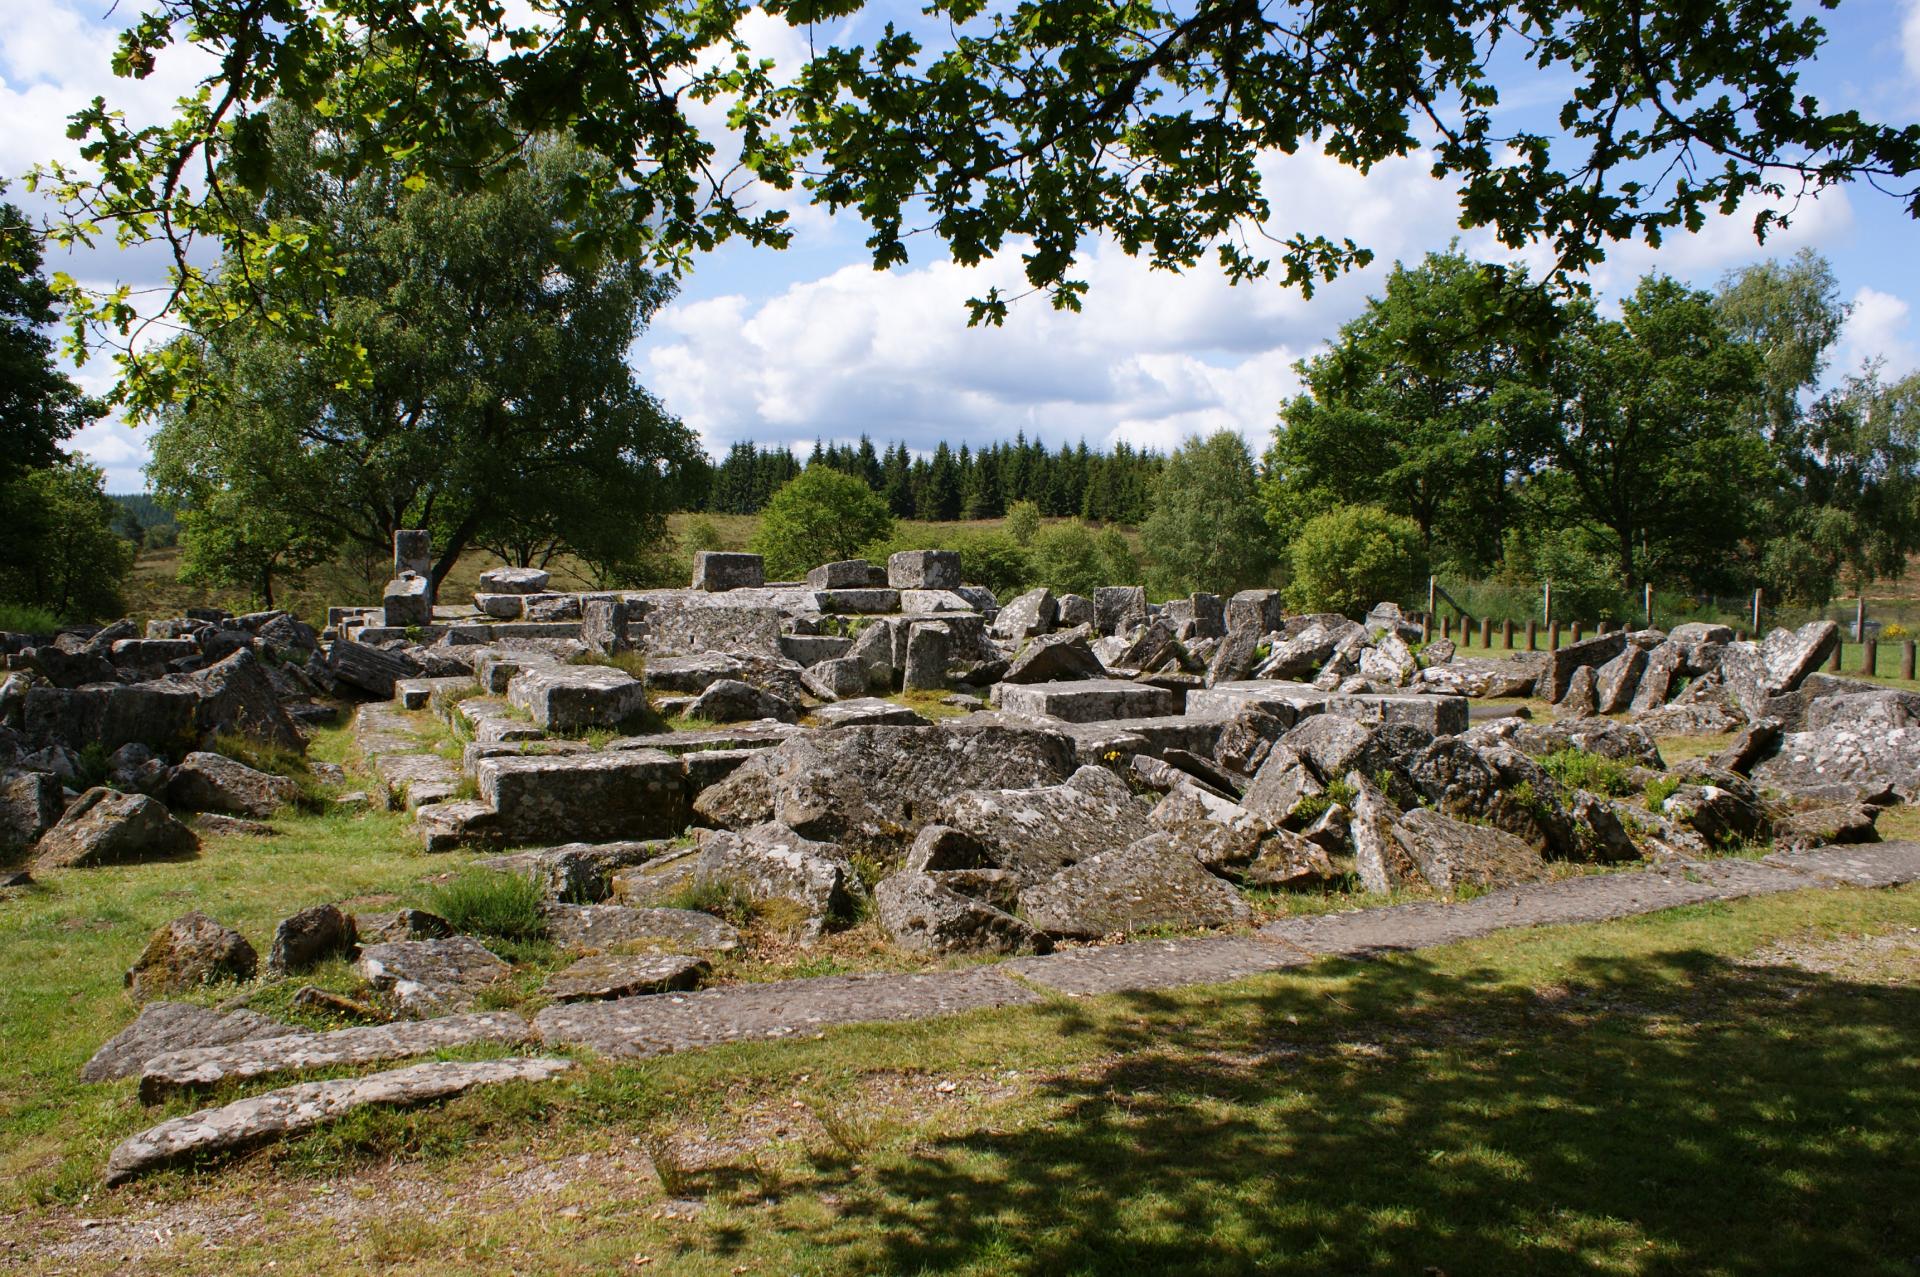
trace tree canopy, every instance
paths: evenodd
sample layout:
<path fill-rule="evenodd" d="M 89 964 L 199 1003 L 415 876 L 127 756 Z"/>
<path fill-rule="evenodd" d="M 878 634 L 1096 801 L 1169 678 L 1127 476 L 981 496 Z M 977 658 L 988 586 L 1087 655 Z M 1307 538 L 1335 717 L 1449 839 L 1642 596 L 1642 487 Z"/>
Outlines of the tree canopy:
<path fill-rule="evenodd" d="M 231 249 L 207 285 L 226 299 L 223 320 L 173 342 L 163 353 L 179 392 L 148 410 L 159 422 L 150 474 L 161 494 L 185 508 L 183 535 L 188 564 L 206 578 L 270 593 L 272 570 L 296 569 L 326 550 L 353 545 L 383 554 L 397 527 L 430 526 L 438 550 L 436 582 L 469 545 L 488 544 L 516 562 L 543 562 L 565 548 L 617 580 L 656 540 L 699 451 L 692 435 L 637 384 L 626 351 L 670 288 L 645 268 L 579 250 L 575 233 L 592 215 L 572 202 L 582 176 L 598 167 L 569 144 L 535 140 L 493 186 L 463 191 L 410 183 L 391 167 L 367 167 L 351 182 L 329 181 L 323 159 L 338 142 L 327 121 L 283 106 L 273 117 L 271 170 L 252 218 L 259 228 L 287 210 L 328 232 L 332 267 L 323 279 L 253 273 L 243 248 Z M 306 304 L 327 316 L 333 334 L 367 356 L 347 364 L 327 358 L 271 316 Z"/>
<path fill-rule="evenodd" d="M 164 238 L 177 249 L 178 307 L 197 328 L 205 314 L 185 245 L 197 233 L 231 236 L 234 190 L 256 191 L 272 163 L 268 103 L 327 117 L 344 143 L 318 159 L 328 180 L 351 181 L 371 163 L 396 162 L 411 181 L 484 186 L 534 134 L 560 134 L 610 162 L 620 183 L 596 194 L 583 182 L 571 197 L 603 208 L 591 238 L 676 269 L 727 238 L 784 245 L 790 204 L 803 199 L 862 218 L 876 266 L 901 263 L 919 233 L 965 264 L 1018 245 L 1029 286 L 1074 309 L 1087 289 L 1075 261 L 1096 235 L 1167 269 L 1215 259 L 1235 281 L 1270 273 L 1305 291 L 1372 256 L 1339 227 L 1269 225 L 1261 157 L 1313 147 L 1356 170 L 1412 154 L 1458 186 L 1462 226 L 1489 228 L 1507 246 L 1544 239 L 1568 272 L 1593 264 L 1612 240 L 1659 240 L 1755 195 L 1792 197 L 1858 178 L 1874 181 L 1919 213 L 1920 125 L 1890 125 L 1821 104 L 1801 78 L 1827 39 L 1820 22 L 1786 0 L 1676 3 L 1476 0 L 1466 3 L 1025 0 L 1002 6 L 940 0 L 862 43 L 841 37 L 864 0 L 771 0 L 757 7 L 692 0 L 545 0 L 531 10 L 472 0 L 159 0 L 121 39 L 115 71 L 143 78 L 180 43 L 200 47 L 217 67 L 168 123 L 135 127 L 100 100 L 74 117 L 88 173 L 55 169 L 42 176 L 76 214 L 63 233 L 81 238 L 110 225 L 125 243 Z M 291 209 L 251 229 L 244 253 L 253 274 L 324 272 L 329 238 Z M 805 31 L 807 54 L 783 70 L 748 44 L 748 16 L 760 13 Z M 1520 110 L 1500 97 L 1503 58 L 1562 90 L 1557 108 Z M 74 322 L 117 328 L 138 322 L 124 292 L 77 308 Z M 972 301 L 975 319 L 1000 320 L 1009 300 L 996 289 Z M 1761 234 L 1784 220 L 1777 203 L 1763 200 L 1753 225 Z"/>

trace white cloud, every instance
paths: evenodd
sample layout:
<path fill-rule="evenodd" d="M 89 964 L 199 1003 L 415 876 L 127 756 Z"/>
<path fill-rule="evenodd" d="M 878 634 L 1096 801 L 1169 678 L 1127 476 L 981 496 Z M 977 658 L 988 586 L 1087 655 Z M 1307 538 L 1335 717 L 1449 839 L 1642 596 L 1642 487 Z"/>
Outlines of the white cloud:
<path fill-rule="evenodd" d="M 1832 373 L 1842 375 L 1857 371 L 1865 362 L 1876 359 L 1884 360 L 1886 373 L 1897 378 L 1920 368 L 1920 349 L 1916 349 L 1911 333 L 1911 306 L 1903 298 L 1863 285 L 1853 297 L 1853 309 L 1842 332 Z"/>
<path fill-rule="evenodd" d="M 1906 11 L 1901 28 L 1901 46 L 1904 61 L 1909 73 L 1920 76 L 1920 0 L 1907 0 Z"/>

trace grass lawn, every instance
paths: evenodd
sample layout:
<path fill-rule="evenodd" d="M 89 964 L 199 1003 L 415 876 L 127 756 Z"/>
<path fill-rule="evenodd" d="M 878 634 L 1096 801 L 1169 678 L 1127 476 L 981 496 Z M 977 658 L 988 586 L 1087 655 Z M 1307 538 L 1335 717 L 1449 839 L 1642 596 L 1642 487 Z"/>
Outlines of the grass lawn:
<path fill-rule="evenodd" d="M 1906 1273 L 1920 1253 L 1920 1161 L 1920 890 L 1803 892 L 1604 924 L 1513 933 L 1368 964 L 1333 962 L 1209 989 L 1071 1001 L 615 1065 L 588 1057 L 571 1081 L 489 1091 L 419 1112 L 366 1114 L 246 1158 L 106 1192 L 95 1179 L 111 1143 L 174 1109 L 141 1112 L 130 1082 L 86 1088 L 73 1075 L 94 1046 L 132 1016 L 117 977 L 151 926 L 195 906 L 238 926 L 263 950 L 274 918 L 313 899 L 403 895 L 462 857 L 422 858 L 396 816 L 293 819 L 279 841 L 213 843 L 198 861 L 68 873 L 0 908 L 0 1267 L 25 1272 L 850 1272 Z"/>

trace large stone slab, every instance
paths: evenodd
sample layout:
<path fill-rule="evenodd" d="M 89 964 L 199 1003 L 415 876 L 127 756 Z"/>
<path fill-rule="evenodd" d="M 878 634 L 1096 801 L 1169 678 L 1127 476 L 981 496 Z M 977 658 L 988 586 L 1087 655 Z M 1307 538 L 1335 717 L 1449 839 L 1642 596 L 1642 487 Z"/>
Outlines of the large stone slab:
<path fill-rule="evenodd" d="M 1258 709 L 1277 718 L 1287 727 L 1324 710 L 1332 695 L 1309 684 L 1265 679 L 1253 679 L 1217 683 L 1210 687 L 1189 692 L 1186 699 L 1185 713 L 1195 716 L 1231 717 L 1246 709 Z"/>
<path fill-rule="evenodd" d="M 426 1055 L 442 1050 L 485 1043 L 515 1045 L 531 1036 L 527 1021 L 512 1011 L 453 1015 L 429 1020 L 347 1028 L 318 1034 L 305 1033 L 179 1050 L 149 1060 L 141 1071 L 140 1092 L 143 1102 L 158 1103 L 178 1092 L 209 1089 L 228 1082 L 243 1082 L 275 1074 L 354 1065 Z"/>
<path fill-rule="evenodd" d="M 1202 867 L 1190 852 L 1167 833 L 1154 833 L 1126 846 L 1097 854 L 1020 893 L 1021 915 L 1038 930 L 1056 938 L 1093 938 L 1161 926 L 1206 927 L 1246 923 L 1252 912 L 1234 888 Z"/>
<path fill-rule="evenodd" d="M 515 1081 L 538 1082 L 552 1079 L 574 1066 L 569 1059 L 537 1058 L 458 1063 L 428 1063 L 360 1078 L 298 1084 L 165 1122 L 122 1142 L 111 1153 L 106 1171 L 107 1184 L 119 1184 L 168 1163 L 251 1146 L 304 1131 L 368 1106 L 410 1106 L 459 1095 L 476 1087 Z"/>
<path fill-rule="evenodd" d="M 173 817 L 164 805 L 148 796 L 93 787 L 72 804 L 58 822 L 43 835 L 36 846 L 36 868 L 81 868 L 134 863 L 191 856 L 198 850 L 199 841 L 195 833 Z"/>
<path fill-rule="evenodd" d="M 508 702 L 528 713 L 539 727 L 551 731 L 578 731 L 597 727 L 614 728 L 636 715 L 646 705 L 645 686 L 626 671 L 608 666 L 567 664 L 526 668 L 514 676 L 507 687 Z"/>
<path fill-rule="evenodd" d="M 637 907 L 613 904 L 581 905 L 555 902 L 543 906 L 550 939 L 556 944 L 586 950 L 645 945 L 707 953 L 728 953 L 740 947 L 741 938 L 737 930 L 724 921 L 704 912 L 673 908 Z"/>
<path fill-rule="evenodd" d="M 538 882 L 551 900 L 573 903 L 598 903 L 611 894 L 613 876 L 620 870 L 664 854 L 672 845 L 664 840 L 628 841 L 605 843 L 578 842 L 496 856 L 476 862 L 476 867 L 521 874 Z"/>
<path fill-rule="evenodd" d="M 602 1000 L 695 988 L 710 969 L 705 959 L 682 954 L 599 955 L 588 956 L 549 977 L 542 987 L 542 993 L 560 1003 L 590 1000 Z"/>
<path fill-rule="evenodd" d="M 694 655 L 704 653 L 720 653 L 732 655 L 780 656 L 784 614 L 775 607 L 723 605 L 710 601 L 685 600 L 656 606 L 647 614 L 644 644 L 649 655 Z"/>
<path fill-rule="evenodd" d="M 1404 725 L 1416 727 L 1434 735 L 1454 735 L 1467 731 L 1469 724 L 1469 706 L 1465 697 L 1447 695 L 1355 694 L 1328 696 L 1324 706 L 1325 713 L 1373 726 Z"/>
<path fill-rule="evenodd" d="M 1537 688 L 1537 694 L 1556 705 L 1565 697 L 1575 671 L 1583 667 L 1599 667 L 1619 655 L 1626 645 L 1625 632 L 1616 630 L 1575 643 L 1570 643 L 1551 652 Z"/>
<path fill-rule="evenodd" d="M 937 953 L 1045 953 L 1052 945 L 1029 925 L 993 905 L 960 893 L 947 883 L 926 873 L 907 872 L 891 875 L 875 886 L 874 897 L 879 922 L 897 946 L 910 951 Z"/>
<path fill-rule="evenodd" d="M 146 1004 L 132 1023 L 100 1047 L 82 1068 L 79 1077 L 86 1082 L 102 1082 L 138 1075 L 150 1060 L 192 1048 L 221 1046 L 259 1039 L 277 1039 L 297 1035 L 300 1030 L 244 1008 L 227 1013 L 191 1003 L 156 1001 Z"/>
<path fill-rule="evenodd" d="M 198 741 L 197 715 L 200 697 L 193 688 L 176 683 L 149 683 L 128 685 L 92 686 L 71 689 L 35 685 L 26 691 L 21 711 L 21 731 L 35 744 L 54 742 L 98 743 L 110 753 L 129 743 L 141 743 L 158 752 L 177 753 Z"/>
<path fill-rule="evenodd" d="M 551 574 L 544 570 L 530 567 L 502 567 L 483 572 L 478 579 L 478 591 L 506 595 L 523 595 L 539 593 L 547 589 Z"/>
<path fill-rule="evenodd" d="M 966 790 L 953 794 L 933 808 L 933 817 L 940 825 L 969 835 L 984 852 L 989 866 L 1013 871 L 1030 884 L 1102 852 L 1122 847 L 1152 832 L 1148 811 L 1115 774 L 1099 766 L 1082 767 L 1064 784 L 1035 788 Z"/>
<path fill-rule="evenodd" d="M 489 758 L 476 763 L 473 770 L 481 799 L 496 811 L 496 832 L 507 841 L 549 840 L 557 837 L 594 842 L 667 838 L 682 832 L 689 820 L 689 789 L 681 760 L 658 750 L 631 749 L 593 753 Z"/>
<path fill-rule="evenodd" d="M 299 786 L 291 778 L 258 771 L 223 755 L 199 751 L 189 754 L 173 772 L 167 788 L 167 799 L 175 809 L 212 812 L 263 819 L 299 799 Z"/>
<path fill-rule="evenodd" d="M 962 584 L 960 555 L 953 551 L 933 550 L 900 551 L 890 556 L 887 564 L 888 586 L 900 590 L 952 590 Z"/>
<path fill-rule="evenodd" d="M 1010 684 L 1045 684 L 1088 679 L 1105 679 L 1107 671 L 1088 643 L 1088 629 L 1078 627 L 1070 631 L 1035 636 L 1019 647 L 1001 681 Z"/>
<path fill-rule="evenodd" d="M 836 976 L 597 1002 L 576 1003 L 547 1008 L 535 1018 L 535 1031 L 548 1046 L 585 1046 L 611 1056 L 651 1056 L 726 1042 L 775 1040 L 814 1032 L 836 1025 L 900 1021 L 1039 1002 L 1042 997 L 989 968 L 926 973 Z"/>
<path fill-rule="evenodd" d="M 433 1015 L 467 1007 L 482 990 L 506 977 L 512 968 L 471 937 L 459 935 L 444 939 L 388 942 L 363 948 L 357 964 L 361 975 L 376 989 L 390 992 L 403 1008 L 421 1014 Z"/>
<path fill-rule="evenodd" d="M 979 723 L 966 719 L 923 727 L 861 727 L 798 734 L 772 750 L 762 751 L 695 800 L 696 814 L 723 828 L 744 828 L 774 819 L 808 838 L 843 844 L 851 850 L 900 851 L 945 797 L 969 788 L 1026 788 L 1063 781 L 1074 769 L 1073 744 L 1066 736 L 1033 728 Z"/>
<path fill-rule="evenodd" d="M 993 691 L 993 704 L 1008 712 L 1079 723 L 1146 718 L 1178 714 L 1181 708 L 1181 697 L 1169 689 L 1118 679 L 1086 679 L 1061 682 L 1024 684 L 997 683 Z"/>

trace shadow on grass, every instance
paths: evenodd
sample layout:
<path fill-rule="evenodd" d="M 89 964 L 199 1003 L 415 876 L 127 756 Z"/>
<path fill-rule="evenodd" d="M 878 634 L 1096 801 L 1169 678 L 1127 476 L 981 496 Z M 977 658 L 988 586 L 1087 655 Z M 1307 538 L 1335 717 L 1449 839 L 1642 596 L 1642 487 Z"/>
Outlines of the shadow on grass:
<path fill-rule="evenodd" d="M 806 1240 L 843 1250 L 853 1268 L 906 1272 L 1393 1272 L 1463 1274 L 1536 1272 L 1913 1273 L 1919 1263 L 1920 989 L 1858 983 L 1687 952 L 1576 963 L 1574 979 L 1544 995 L 1479 975 L 1440 974 L 1415 956 L 1363 967 L 1342 965 L 1197 1007 L 1174 996 L 1138 995 L 1117 1014 L 1056 1006 L 1058 1032 L 1097 1035 L 1105 1063 L 1049 1085 L 1050 1118 L 1022 1129 L 929 1140 L 880 1165 L 822 1167 L 844 1198 L 838 1216 Z"/>

